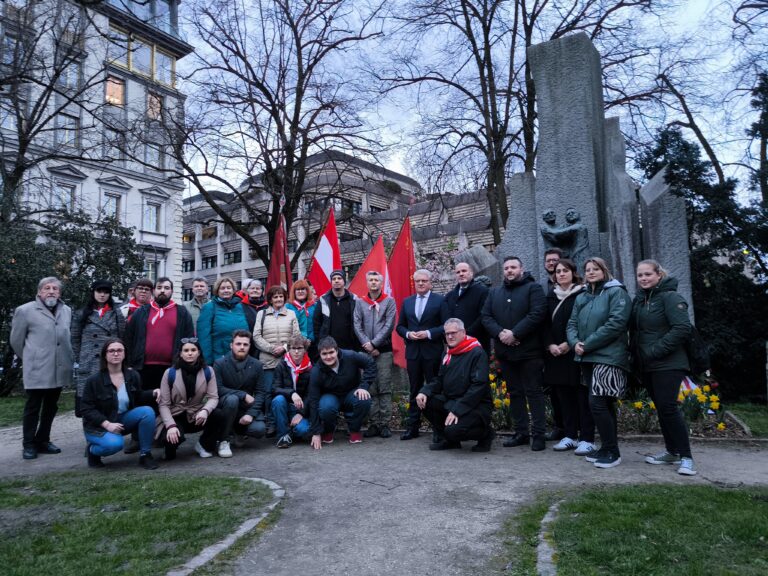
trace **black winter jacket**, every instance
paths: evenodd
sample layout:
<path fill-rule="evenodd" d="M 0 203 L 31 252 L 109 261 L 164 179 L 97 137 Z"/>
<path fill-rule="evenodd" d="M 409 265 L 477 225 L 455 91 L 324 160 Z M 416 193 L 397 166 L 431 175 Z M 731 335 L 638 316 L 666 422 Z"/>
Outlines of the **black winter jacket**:
<path fill-rule="evenodd" d="M 485 423 L 490 422 L 492 410 L 492 402 L 491 389 L 489 385 L 489 368 L 488 357 L 482 348 L 475 348 L 460 355 L 453 357 L 448 365 L 442 364 L 436 377 L 422 387 L 421 392 L 428 397 L 441 396 L 445 397 L 444 408 L 460 418 L 473 411 L 478 411 Z"/>
<path fill-rule="evenodd" d="M 344 295 L 340 298 L 336 298 L 331 290 L 321 297 L 315 309 L 313 320 L 313 331 L 316 343 L 326 336 L 332 336 L 340 349 L 347 349 L 357 351 L 362 349 L 354 330 L 354 312 L 356 304 L 356 297 L 346 289 Z"/>
<path fill-rule="evenodd" d="M 459 284 L 445 295 L 444 308 L 444 318 L 458 318 L 464 322 L 467 334 L 478 339 L 484 350 L 489 351 L 490 339 L 482 323 L 482 311 L 490 289 L 481 282 L 472 281 L 459 297 Z"/>
<path fill-rule="evenodd" d="M 216 360 L 214 364 L 214 370 L 218 388 L 219 402 L 227 395 L 236 395 L 242 402 L 246 395 L 251 395 L 255 400 L 246 413 L 253 417 L 254 421 L 265 419 L 265 404 L 267 400 L 264 385 L 262 362 L 250 356 L 241 362 L 235 359 L 232 352 Z"/>
<path fill-rule="evenodd" d="M 518 361 L 543 357 L 540 338 L 541 324 L 545 321 L 546 309 L 546 299 L 541 285 L 535 282 L 530 273 L 525 272 L 520 280 L 509 282 L 505 280 L 504 285 L 491 290 L 482 311 L 482 324 L 494 340 L 494 346 L 498 358 L 510 361 Z M 502 343 L 498 336 L 503 329 L 509 329 L 520 342 L 517 346 L 508 346 Z"/>

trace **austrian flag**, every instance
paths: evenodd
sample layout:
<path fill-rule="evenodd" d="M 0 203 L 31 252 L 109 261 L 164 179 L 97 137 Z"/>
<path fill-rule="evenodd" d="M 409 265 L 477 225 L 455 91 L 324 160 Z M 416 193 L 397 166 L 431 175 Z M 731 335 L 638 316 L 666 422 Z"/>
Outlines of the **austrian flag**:
<path fill-rule="evenodd" d="M 314 288 L 317 295 L 320 296 L 331 290 L 330 275 L 335 269 L 341 269 L 341 260 L 339 243 L 333 208 L 331 208 L 325 225 L 321 233 L 315 248 L 307 278 Z"/>

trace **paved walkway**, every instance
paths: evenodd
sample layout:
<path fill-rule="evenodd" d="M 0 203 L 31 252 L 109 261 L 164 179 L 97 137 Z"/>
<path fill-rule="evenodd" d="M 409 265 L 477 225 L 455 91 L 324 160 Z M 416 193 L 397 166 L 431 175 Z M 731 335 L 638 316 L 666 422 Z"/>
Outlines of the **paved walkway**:
<path fill-rule="evenodd" d="M 756 445 L 696 443 L 692 446 L 700 474 L 693 478 L 679 477 L 672 466 L 648 466 L 641 458 L 660 446 L 636 442 L 622 444 L 623 464 L 611 470 L 599 470 L 570 453 L 533 453 L 527 448 L 503 448 L 498 440 L 490 454 L 473 454 L 468 449 L 438 453 L 428 451 L 428 436 L 404 443 L 395 438 L 367 440 L 361 445 L 349 445 L 340 433 L 335 443 L 316 453 L 303 443 L 286 450 L 277 450 L 265 441 L 252 441 L 230 459 L 199 460 L 188 443 L 180 451 L 178 461 L 162 467 L 155 473 L 214 474 L 257 476 L 277 482 L 288 492 L 280 520 L 225 573 L 245 576 L 282 575 L 324 576 L 483 575 L 489 558 L 501 550 L 497 533 L 503 522 L 540 489 L 632 483 L 711 483 L 728 486 L 768 483 L 768 452 Z M 24 462 L 21 458 L 21 428 L 0 431 L 0 475 L 8 477 L 49 472 L 86 469 L 80 421 L 70 415 L 55 420 L 53 437 L 64 453 Z M 118 455 L 107 459 L 107 474 L 135 468 L 137 457 Z"/>

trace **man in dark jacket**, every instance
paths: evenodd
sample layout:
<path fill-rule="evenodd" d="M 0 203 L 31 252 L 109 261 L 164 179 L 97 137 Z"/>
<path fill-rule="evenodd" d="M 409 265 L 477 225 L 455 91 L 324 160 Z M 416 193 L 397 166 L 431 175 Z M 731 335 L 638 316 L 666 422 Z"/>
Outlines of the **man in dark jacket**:
<path fill-rule="evenodd" d="M 445 297 L 445 318 L 457 318 L 463 321 L 468 335 L 477 339 L 482 346 L 486 354 L 490 353 L 490 340 L 482 324 L 481 312 L 490 289 L 482 283 L 474 281 L 474 271 L 468 262 L 458 262 L 455 267 L 456 285 Z"/>
<path fill-rule="evenodd" d="M 321 449 L 321 443 L 333 443 L 334 430 L 340 409 L 342 409 L 348 424 L 351 444 L 361 443 L 363 437 L 360 429 L 371 407 L 371 398 L 368 389 L 376 378 L 376 366 L 374 360 L 366 354 L 340 349 L 333 337 L 325 337 L 318 343 L 318 347 L 321 361 L 313 367 L 310 373 L 309 398 L 312 438 L 311 444 L 314 449 Z"/>
<path fill-rule="evenodd" d="M 319 304 L 315 309 L 313 320 L 313 329 L 315 340 L 319 342 L 323 337 L 332 336 L 340 348 L 358 351 L 362 348 L 354 330 L 354 312 L 356 304 L 356 297 L 346 289 L 346 277 L 343 270 L 335 270 L 330 274 L 331 289 L 319 299 Z"/>
<path fill-rule="evenodd" d="M 263 380 L 263 367 L 260 361 L 249 355 L 251 343 L 251 334 L 245 330 L 235 330 L 230 346 L 231 353 L 215 360 L 214 369 L 218 388 L 219 402 L 216 408 L 224 413 L 224 429 L 222 435 L 226 440 L 219 442 L 218 455 L 225 458 L 232 456 L 230 441 L 233 431 L 242 436 L 260 438 L 266 434 L 265 415 L 265 406 L 266 396 Z"/>
<path fill-rule="evenodd" d="M 441 450 L 461 448 L 461 440 L 477 440 L 478 444 L 471 449 L 475 452 L 489 452 L 495 433 L 491 426 L 492 400 L 489 382 L 489 369 L 488 358 L 477 339 L 467 335 L 463 322 L 456 318 L 451 318 L 444 323 L 444 332 L 448 348 L 437 376 L 422 388 L 415 400 L 433 426 L 440 439 L 429 446 L 430 450 Z"/>
<path fill-rule="evenodd" d="M 545 319 L 546 301 L 543 289 L 523 267 L 522 261 L 516 257 L 506 257 L 503 264 L 504 281 L 502 286 L 492 289 L 485 303 L 482 314 L 483 326 L 494 339 L 495 351 L 510 393 L 510 407 L 515 423 L 515 435 L 504 442 L 505 447 L 529 444 L 529 420 L 526 401 L 531 410 L 532 432 L 531 449 L 535 451 L 545 450 L 545 402 L 542 388 L 543 374 L 543 354 L 540 338 L 540 326 Z"/>
<path fill-rule="evenodd" d="M 126 326 L 125 342 L 128 352 L 127 365 L 140 372 L 143 390 L 159 390 L 163 374 L 171 365 L 182 344 L 182 339 L 194 337 L 195 331 L 191 315 L 184 306 L 178 306 L 171 298 L 173 291 L 173 283 L 169 278 L 161 277 L 156 281 L 154 291 L 154 300 L 138 309 L 130 316 Z"/>

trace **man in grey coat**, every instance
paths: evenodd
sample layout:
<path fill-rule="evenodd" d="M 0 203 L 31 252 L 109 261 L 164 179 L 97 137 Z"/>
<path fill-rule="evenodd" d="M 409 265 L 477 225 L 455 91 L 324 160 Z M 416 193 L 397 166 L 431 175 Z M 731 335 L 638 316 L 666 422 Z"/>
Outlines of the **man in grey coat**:
<path fill-rule="evenodd" d="M 58 407 L 58 402 L 63 386 L 71 384 L 73 359 L 70 335 L 72 310 L 60 300 L 61 282 L 55 277 L 46 277 L 39 282 L 37 298 L 17 308 L 14 313 L 10 337 L 10 345 L 23 362 L 23 382 L 27 397 L 23 417 L 23 459 L 34 459 L 39 454 L 57 454 L 62 451 L 50 441 L 50 432 Z"/>

